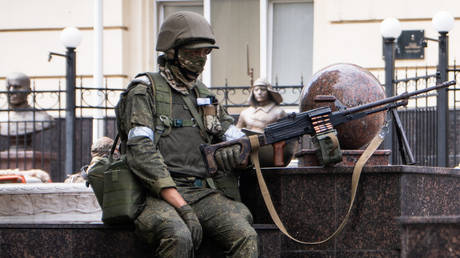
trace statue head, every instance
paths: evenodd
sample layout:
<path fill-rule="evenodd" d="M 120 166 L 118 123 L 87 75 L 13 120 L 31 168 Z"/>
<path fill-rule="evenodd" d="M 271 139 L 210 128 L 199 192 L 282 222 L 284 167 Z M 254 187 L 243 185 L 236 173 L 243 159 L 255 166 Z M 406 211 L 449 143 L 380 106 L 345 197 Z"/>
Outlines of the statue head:
<path fill-rule="evenodd" d="M 274 102 L 278 105 L 283 101 L 282 97 L 277 91 L 273 90 L 272 86 L 271 85 L 266 79 L 262 78 L 258 78 L 254 83 L 252 87 L 251 92 L 249 99 L 249 104 L 254 107 L 259 106 L 263 106 L 268 104 L 272 102 Z"/>
<path fill-rule="evenodd" d="M 219 48 L 215 44 L 215 38 L 211 26 L 205 18 L 197 13 L 185 11 L 181 11 L 168 16 L 161 26 L 155 50 L 165 52 L 165 59 L 179 69 L 180 73 L 190 81 L 195 80 L 202 73 L 207 59 L 207 55 L 215 48 Z"/>
<path fill-rule="evenodd" d="M 27 98 L 31 91 L 30 84 L 30 80 L 28 76 L 23 73 L 17 72 L 15 73 L 7 74 L 6 81 L 8 93 L 8 98 L 9 106 L 14 109 L 15 108 L 27 107 L 28 103 Z"/>

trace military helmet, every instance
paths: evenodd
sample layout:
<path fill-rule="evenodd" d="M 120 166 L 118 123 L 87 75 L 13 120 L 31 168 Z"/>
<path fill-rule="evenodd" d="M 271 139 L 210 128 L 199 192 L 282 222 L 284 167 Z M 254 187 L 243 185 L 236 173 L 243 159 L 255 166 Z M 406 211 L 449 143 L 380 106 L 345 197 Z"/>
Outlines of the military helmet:
<path fill-rule="evenodd" d="M 157 41 L 156 50 L 165 52 L 170 49 L 185 45 L 189 48 L 219 48 L 215 44 L 215 38 L 211 26 L 204 17 L 196 13 L 187 11 L 180 11 L 168 16 L 161 26 Z"/>
<path fill-rule="evenodd" d="M 268 93 L 272 100 L 278 105 L 283 101 L 283 99 L 280 93 L 274 90 L 269 82 L 264 78 L 258 78 L 254 83 L 251 89 L 250 95 L 248 101 L 250 105 L 250 106 L 257 107 L 258 103 L 255 98 L 254 95 L 254 87 L 257 86 L 261 86 L 266 87 Z"/>

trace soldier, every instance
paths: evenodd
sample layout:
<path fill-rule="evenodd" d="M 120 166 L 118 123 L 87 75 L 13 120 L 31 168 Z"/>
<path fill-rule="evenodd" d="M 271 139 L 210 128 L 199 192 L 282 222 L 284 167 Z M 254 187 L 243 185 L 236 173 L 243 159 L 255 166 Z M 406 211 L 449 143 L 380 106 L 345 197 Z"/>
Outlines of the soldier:
<path fill-rule="evenodd" d="M 217 102 L 215 98 L 198 79 L 204 67 L 208 53 L 217 48 L 212 30 L 208 22 L 200 15 L 190 12 L 177 12 L 168 17 L 161 26 L 155 50 L 165 52 L 159 58 L 160 72 L 140 74 L 131 83 L 117 106 L 118 127 L 121 140 L 121 154 L 125 155 L 129 167 L 147 189 L 146 206 L 135 221 L 137 235 L 155 248 L 155 254 L 160 257 L 193 257 L 201 242 L 203 234 L 218 243 L 229 257 L 258 257 L 257 235 L 252 225 L 252 216 L 246 206 L 238 201 L 237 181 L 231 171 L 243 162 L 238 160 L 240 149 L 238 145 L 223 149 L 216 153 L 215 157 L 221 169 L 216 177 L 210 179 L 199 149 L 200 144 L 217 142 L 225 140 L 225 133 L 234 121 Z"/>
<path fill-rule="evenodd" d="M 238 128 L 244 128 L 256 132 L 263 133 L 264 129 L 267 125 L 276 121 L 286 116 L 286 112 L 278 105 L 282 102 L 282 96 L 277 92 L 273 90 L 269 82 L 263 78 L 259 78 L 254 83 L 249 99 L 250 107 L 241 112 L 237 125 Z"/>

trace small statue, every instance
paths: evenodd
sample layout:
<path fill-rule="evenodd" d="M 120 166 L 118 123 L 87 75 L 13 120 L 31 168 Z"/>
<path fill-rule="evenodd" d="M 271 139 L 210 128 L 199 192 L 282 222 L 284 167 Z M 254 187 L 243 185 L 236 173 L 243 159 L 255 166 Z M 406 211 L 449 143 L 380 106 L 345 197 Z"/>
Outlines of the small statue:
<path fill-rule="evenodd" d="M 22 135 L 26 135 L 44 130 L 52 126 L 53 122 L 53 117 L 48 114 L 47 112 L 35 109 L 28 104 L 27 98 L 31 91 L 30 84 L 30 80 L 28 76 L 22 73 L 11 73 L 6 78 L 6 85 L 8 92 L 8 101 L 9 111 L 0 112 L 0 135 L 14 137 Z"/>
<path fill-rule="evenodd" d="M 274 91 L 269 82 L 263 78 L 259 78 L 254 82 L 249 99 L 249 103 L 250 107 L 241 112 L 237 125 L 238 128 L 246 129 L 254 132 L 263 133 L 264 128 L 269 124 L 274 122 L 286 116 L 286 112 L 278 105 L 282 102 L 282 96 L 278 92 Z"/>
<path fill-rule="evenodd" d="M 241 112 L 238 122 L 236 126 L 248 135 L 260 133 L 264 133 L 264 128 L 269 124 L 274 122 L 288 115 L 279 105 L 283 100 L 282 97 L 278 92 L 274 91 L 270 83 L 266 79 L 260 78 L 254 82 L 249 99 L 249 107 Z M 259 152 L 259 159 L 262 167 L 270 167 L 275 166 L 274 159 L 274 151 L 272 145 L 266 145 L 261 148 Z M 297 148 L 297 141 L 291 140 L 286 142 L 286 144 L 283 148 L 283 158 L 284 166 L 288 165 L 293 157 L 294 149 Z"/>

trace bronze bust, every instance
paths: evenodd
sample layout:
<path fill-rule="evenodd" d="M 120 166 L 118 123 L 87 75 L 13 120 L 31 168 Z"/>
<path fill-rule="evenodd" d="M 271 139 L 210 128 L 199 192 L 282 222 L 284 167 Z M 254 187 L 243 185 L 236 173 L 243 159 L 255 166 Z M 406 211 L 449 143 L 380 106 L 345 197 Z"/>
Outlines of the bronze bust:
<path fill-rule="evenodd" d="M 242 111 L 238 120 L 237 127 L 243 129 L 246 134 L 263 133 L 266 126 L 288 115 L 279 105 L 283 101 L 282 97 L 278 92 L 274 90 L 269 82 L 262 78 L 260 78 L 255 81 L 250 93 L 249 102 L 250 107 Z M 260 163 L 262 167 L 270 167 L 274 166 L 273 148 L 271 145 L 267 145 L 260 148 L 259 155 Z M 293 157 L 294 150 L 297 146 L 297 141 L 287 141 L 283 154 L 284 166 L 287 166 Z"/>
<path fill-rule="evenodd" d="M 35 109 L 29 105 L 27 98 L 30 93 L 31 93 L 30 80 L 28 76 L 22 73 L 11 73 L 6 78 L 6 87 L 8 91 L 8 111 L 0 112 L 0 136 L 10 136 L 25 135 L 44 130 L 52 126 L 53 121 L 53 117 L 44 111 Z"/>
<path fill-rule="evenodd" d="M 286 112 L 278 105 L 282 102 L 282 96 L 278 92 L 274 91 L 269 82 L 263 78 L 259 78 L 254 82 L 249 99 L 249 107 L 241 112 L 237 125 L 238 128 L 244 128 L 251 131 L 262 133 L 264 129 L 267 125 L 276 121 L 286 116 Z"/>

